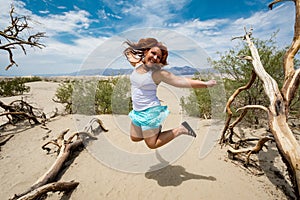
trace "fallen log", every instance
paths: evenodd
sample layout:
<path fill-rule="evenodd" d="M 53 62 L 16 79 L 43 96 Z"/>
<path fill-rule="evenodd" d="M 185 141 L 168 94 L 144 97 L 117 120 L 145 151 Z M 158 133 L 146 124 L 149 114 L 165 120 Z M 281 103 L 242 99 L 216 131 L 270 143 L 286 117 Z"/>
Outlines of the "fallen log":
<path fill-rule="evenodd" d="M 66 129 L 59 134 L 57 138 L 46 143 L 42 147 L 43 150 L 49 151 L 50 148 L 46 147 L 50 144 L 52 144 L 58 147 L 58 154 L 57 158 L 53 164 L 46 173 L 45 173 L 28 189 L 26 191 L 19 194 L 15 194 L 11 199 L 12 200 L 22 199 L 22 198 L 30 193 L 34 193 L 33 191 L 39 192 L 44 189 L 39 189 L 49 183 L 55 183 L 59 174 L 62 170 L 64 165 L 70 157 L 71 154 L 76 151 L 85 144 L 87 144 L 88 140 L 93 140 L 98 139 L 92 135 L 88 132 L 83 131 L 74 133 L 68 138 L 66 140 L 65 135 L 68 133 L 69 129 Z M 99 127 L 103 127 L 102 121 L 98 119 L 97 120 L 93 119 L 93 121 L 89 123 L 89 126 L 85 127 L 86 130 L 91 129 L 94 122 L 98 123 Z M 107 129 L 103 130 L 101 128 L 97 131 L 108 131 Z M 74 137 L 77 139 L 73 142 Z"/>
<path fill-rule="evenodd" d="M 17 199 L 20 200 L 32 200 L 37 199 L 42 196 L 47 194 L 49 192 L 54 192 L 61 191 L 68 192 L 74 190 L 79 184 L 79 182 L 53 182 L 55 183 L 50 183 L 42 186 L 21 197 Z"/>
<path fill-rule="evenodd" d="M 6 136 L 2 136 L 0 140 L 0 146 L 4 145 L 5 143 L 11 139 L 14 135 L 10 135 Z"/>

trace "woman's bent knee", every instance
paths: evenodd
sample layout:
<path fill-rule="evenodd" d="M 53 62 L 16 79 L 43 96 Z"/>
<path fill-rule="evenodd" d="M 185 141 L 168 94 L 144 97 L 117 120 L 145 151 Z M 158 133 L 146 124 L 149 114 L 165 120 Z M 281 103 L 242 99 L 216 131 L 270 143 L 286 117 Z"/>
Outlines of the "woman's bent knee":
<path fill-rule="evenodd" d="M 156 143 L 154 142 L 150 142 L 146 140 L 145 141 L 145 142 L 148 147 L 148 148 L 152 149 L 156 149 L 157 147 Z"/>
<path fill-rule="evenodd" d="M 132 137 L 130 137 L 133 142 L 138 142 L 143 140 L 143 138 L 131 136 Z"/>

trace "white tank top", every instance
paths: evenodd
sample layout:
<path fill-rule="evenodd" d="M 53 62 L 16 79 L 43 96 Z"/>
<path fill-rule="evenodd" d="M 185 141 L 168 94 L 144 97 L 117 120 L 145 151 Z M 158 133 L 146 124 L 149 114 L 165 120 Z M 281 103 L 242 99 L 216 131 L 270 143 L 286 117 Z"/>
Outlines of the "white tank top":
<path fill-rule="evenodd" d="M 139 111 L 147 109 L 147 108 L 160 105 L 160 102 L 157 96 L 157 86 L 154 82 L 152 78 L 152 72 L 151 70 L 146 73 L 142 74 L 139 74 L 135 68 L 130 76 L 131 86 L 131 96 L 134 110 Z"/>

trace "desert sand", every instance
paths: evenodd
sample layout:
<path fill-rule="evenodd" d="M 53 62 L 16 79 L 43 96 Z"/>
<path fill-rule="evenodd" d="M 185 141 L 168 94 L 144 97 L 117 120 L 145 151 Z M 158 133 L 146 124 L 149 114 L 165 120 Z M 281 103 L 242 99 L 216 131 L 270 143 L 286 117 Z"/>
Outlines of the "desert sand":
<path fill-rule="evenodd" d="M 227 158 L 226 147 L 221 148 L 217 141 L 213 141 L 213 148 L 204 157 L 199 154 L 209 132 L 218 136 L 220 127 L 214 127 L 215 123 L 211 120 L 205 120 L 184 116 L 181 112 L 175 90 L 163 86 L 159 88 L 159 98 L 170 107 L 171 112 L 162 129 L 168 129 L 178 125 L 184 120 L 188 120 L 198 135 L 195 139 L 188 136 L 180 136 L 165 146 L 156 150 L 148 149 L 144 142 L 133 143 L 128 137 L 129 125 L 129 120 L 127 116 L 104 115 L 93 116 L 102 120 L 105 126 L 110 131 L 100 133 L 98 140 L 92 142 L 76 156 L 62 175 L 59 181 L 69 181 L 73 180 L 79 182 L 78 186 L 71 194 L 65 195 L 61 193 L 48 193 L 48 199 L 70 199 L 74 200 L 89 199 L 167 199 L 213 200 L 222 199 L 265 199 L 288 199 L 286 194 L 290 194 L 291 190 L 284 179 L 276 174 L 281 173 L 286 174 L 286 170 L 282 163 L 274 144 L 270 144 L 268 149 L 260 152 L 258 156 L 261 160 L 257 162 L 262 169 L 262 175 L 256 176 Z M 70 133 L 81 130 L 90 117 L 73 115 L 60 115 L 47 122 L 48 131 L 40 126 L 33 127 L 22 125 L 17 126 L 9 130 L 2 130 L 0 135 L 15 134 L 5 145 L 1 146 L 0 156 L 1 186 L 0 199 L 8 199 L 15 194 L 25 191 L 47 171 L 58 156 L 54 151 L 55 147 L 51 146 L 52 150 L 49 154 L 40 147 L 50 140 L 56 138 L 61 131 L 69 127 Z M 30 93 L 15 97 L 0 98 L 3 102 L 8 103 L 15 99 L 21 98 L 41 109 L 48 115 L 57 107 L 60 113 L 63 113 L 63 105 L 52 101 L 59 83 L 42 81 L 27 84 L 31 87 Z"/>

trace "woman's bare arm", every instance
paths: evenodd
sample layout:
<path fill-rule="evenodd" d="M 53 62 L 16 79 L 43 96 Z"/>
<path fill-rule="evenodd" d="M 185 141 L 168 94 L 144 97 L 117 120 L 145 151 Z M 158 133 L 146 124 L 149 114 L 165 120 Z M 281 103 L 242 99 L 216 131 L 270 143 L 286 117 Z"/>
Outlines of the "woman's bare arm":
<path fill-rule="evenodd" d="M 215 80 L 204 81 L 198 80 L 194 80 L 189 78 L 176 76 L 172 73 L 165 70 L 158 70 L 153 73 L 153 79 L 156 84 L 159 84 L 160 82 L 164 82 L 170 85 L 181 88 L 204 88 L 211 87 L 217 84 Z"/>

